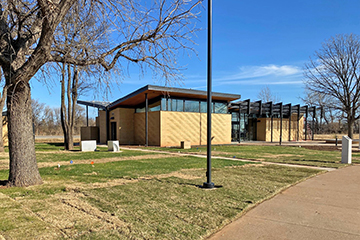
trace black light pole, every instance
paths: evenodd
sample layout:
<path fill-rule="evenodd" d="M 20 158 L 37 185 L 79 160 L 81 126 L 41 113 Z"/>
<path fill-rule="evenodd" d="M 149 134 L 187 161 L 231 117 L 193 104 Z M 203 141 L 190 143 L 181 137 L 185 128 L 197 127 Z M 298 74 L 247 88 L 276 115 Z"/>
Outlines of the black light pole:
<path fill-rule="evenodd" d="M 214 183 L 211 182 L 211 142 L 212 138 L 211 133 L 211 124 L 212 102 L 212 0 L 208 0 L 208 35 L 207 56 L 208 54 L 207 63 L 207 175 L 207 180 L 208 181 L 203 184 L 203 188 L 207 188 L 209 189 L 214 188 Z"/>

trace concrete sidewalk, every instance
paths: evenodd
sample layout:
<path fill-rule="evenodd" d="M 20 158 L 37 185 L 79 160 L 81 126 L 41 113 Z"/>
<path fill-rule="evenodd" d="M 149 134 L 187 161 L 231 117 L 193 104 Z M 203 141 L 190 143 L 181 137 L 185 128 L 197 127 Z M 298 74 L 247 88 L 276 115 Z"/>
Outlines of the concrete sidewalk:
<path fill-rule="evenodd" d="M 298 184 L 288 189 L 269 200 L 256 207 L 237 220 L 223 228 L 223 229 L 209 238 L 212 240 L 233 240 L 243 239 L 250 240 L 254 239 L 279 240 L 283 239 L 300 240 L 349 240 L 360 239 L 360 165 L 355 165 L 320 175 Z"/>

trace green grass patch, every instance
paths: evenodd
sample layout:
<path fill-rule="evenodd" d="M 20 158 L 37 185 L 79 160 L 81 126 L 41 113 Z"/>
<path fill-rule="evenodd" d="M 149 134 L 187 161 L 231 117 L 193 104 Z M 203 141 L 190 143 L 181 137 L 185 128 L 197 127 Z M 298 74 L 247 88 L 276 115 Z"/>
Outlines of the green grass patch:
<path fill-rule="evenodd" d="M 263 146 L 259 145 L 255 146 L 239 145 L 233 145 L 229 146 L 212 146 L 212 155 L 244 159 L 265 161 L 272 162 L 305 165 L 323 167 L 330 167 L 337 168 L 343 166 L 341 163 L 341 152 L 337 151 L 327 151 L 313 150 L 300 147 L 278 146 Z M 184 152 L 206 154 L 206 147 L 194 147 L 190 149 L 166 148 L 152 148 L 154 149 L 173 152 Z M 360 153 L 353 153 L 353 163 L 360 163 Z"/>
<path fill-rule="evenodd" d="M 126 178 L 130 179 L 137 178 L 144 176 L 170 173 L 184 169 L 206 168 L 206 158 L 190 157 L 171 157 L 169 158 L 133 160 L 129 160 L 105 163 L 95 163 L 94 165 L 88 164 L 78 164 L 63 166 L 59 168 L 55 167 L 40 168 L 40 173 L 44 180 L 64 180 L 69 179 L 81 182 L 89 183 L 92 182 L 105 182 L 110 179 L 122 178 Z M 212 168 L 219 168 L 235 166 L 239 166 L 247 164 L 246 162 L 218 159 L 212 159 Z"/>
<path fill-rule="evenodd" d="M 38 151 L 57 151 L 64 150 L 64 143 L 35 143 L 35 150 Z M 79 148 L 78 146 L 77 148 Z"/>
<path fill-rule="evenodd" d="M 66 187 L 60 184 L 61 185 L 48 184 L 44 184 L 34 188 L 30 188 L 14 187 L 2 189 L 0 192 L 5 194 L 10 197 L 14 199 L 18 198 L 37 199 L 44 199 L 48 197 L 50 195 L 54 195 L 54 194 L 66 191 Z"/>

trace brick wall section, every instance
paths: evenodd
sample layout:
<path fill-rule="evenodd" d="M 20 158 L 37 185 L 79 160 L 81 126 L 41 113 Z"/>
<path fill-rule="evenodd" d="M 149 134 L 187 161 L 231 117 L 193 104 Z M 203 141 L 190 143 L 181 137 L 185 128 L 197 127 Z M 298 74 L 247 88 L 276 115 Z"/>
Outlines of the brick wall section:
<path fill-rule="evenodd" d="M 259 118 L 257 124 L 257 140 L 260 141 L 266 141 L 270 142 L 271 140 L 271 118 Z M 291 118 L 291 136 L 290 141 L 296 141 L 298 136 L 298 132 L 297 130 L 298 128 L 297 117 L 295 113 Z M 278 118 L 274 118 L 273 121 L 273 141 L 276 142 L 280 141 L 280 119 Z M 289 141 L 289 119 L 285 118 L 282 121 L 282 141 Z M 304 135 L 303 131 L 304 127 L 304 123 L 303 118 L 302 116 L 299 121 L 299 140 L 303 140 L 305 136 Z"/>
<path fill-rule="evenodd" d="M 99 142 L 102 143 L 106 144 L 107 137 L 106 128 L 106 112 L 104 111 L 98 111 L 98 115 L 96 123 L 99 128 Z"/>
<path fill-rule="evenodd" d="M 201 113 L 177 112 L 163 111 L 161 114 L 161 146 L 179 146 L 181 141 L 190 141 L 192 145 L 205 145 L 207 141 L 207 113 Z M 212 114 L 212 136 L 214 136 L 212 143 L 215 144 L 227 144 L 231 143 L 231 114 Z"/>
<path fill-rule="evenodd" d="M 148 138 L 149 136 L 148 142 L 150 146 L 160 146 L 160 111 L 156 111 L 158 112 L 149 112 L 148 115 Z M 135 113 L 134 116 L 134 136 L 135 144 L 144 145 L 145 143 L 145 113 Z"/>
<path fill-rule="evenodd" d="M 120 109 L 119 110 L 119 117 L 117 127 L 118 125 L 118 131 L 117 135 L 120 144 L 133 144 L 135 143 L 134 138 L 134 116 L 135 110 L 133 109 L 126 108 L 122 108 Z"/>

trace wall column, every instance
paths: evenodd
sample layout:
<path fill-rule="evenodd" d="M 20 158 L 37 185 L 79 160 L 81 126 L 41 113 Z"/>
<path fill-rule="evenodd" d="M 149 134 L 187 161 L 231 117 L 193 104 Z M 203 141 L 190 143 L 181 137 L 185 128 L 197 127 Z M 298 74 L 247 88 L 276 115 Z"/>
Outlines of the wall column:
<path fill-rule="evenodd" d="M 299 124 L 300 118 L 300 105 L 296 106 L 298 107 L 297 114 L 297 141 L 301 140 L 300 139 L 300 133 L 299 130 L 300 132 L 299 128 L 300 129 L 299 125 L 301 124 Z"/>
<path fill-rule="evenodd" d="M 89 126 L 89 122 L 88 119 L 89 121 L 88 116 L 88 105 L 86 105 L 86 119 L 87 127 Z"/>
<path fill-rule="evenodd" d="M 241 103 L 239 103 L 239 119 L 238 117 L 239 122 L 238 120 L 239 126 L 239 133 L 238 140 L 240 144 L 241 142 Z"/>
<path fill-rule="evenodd" d="M 148 95 L 149 94 L 145 93 L 145 146 L 148 146 Z"/>
<path fill-rule="evenodd" d="M 292 107 L 290 103 L 289 105 L 289 143 L 291 140 L 291 121 L 292 111 L 291 113 Z"/>
<path fill-rule="evenodd" d="M 308 116 L 308 106 L 305 106 L 305 112 L 306 110 L 305 115 L 305 142 L 307 139 L 307 135 L 308 131 L 307 133 L 308 125 L 308 120 L 307 122 Z"/>
<path fill-rule="evenodd" d="M 271 122 L 271 142 L 273 142 L 273 104 L 271 101 L 270 108 Z"/>
<path fill-rule="evenodd" d="M 283 128 L 282 130 L 283 116 L 283 105 L 284 104 L 280 103 L 280 132 L 279 143 L 281 146 L 282 142 L 282 132 Z"/>
<path fill-rule="evenodd" d="M 110 138 L 109 127 L 109 121 L 110 119 L 109 114 L 109 110 L 107 109 L 105 110 L 106 114 L 106 140 L 107 142 Z"/>

